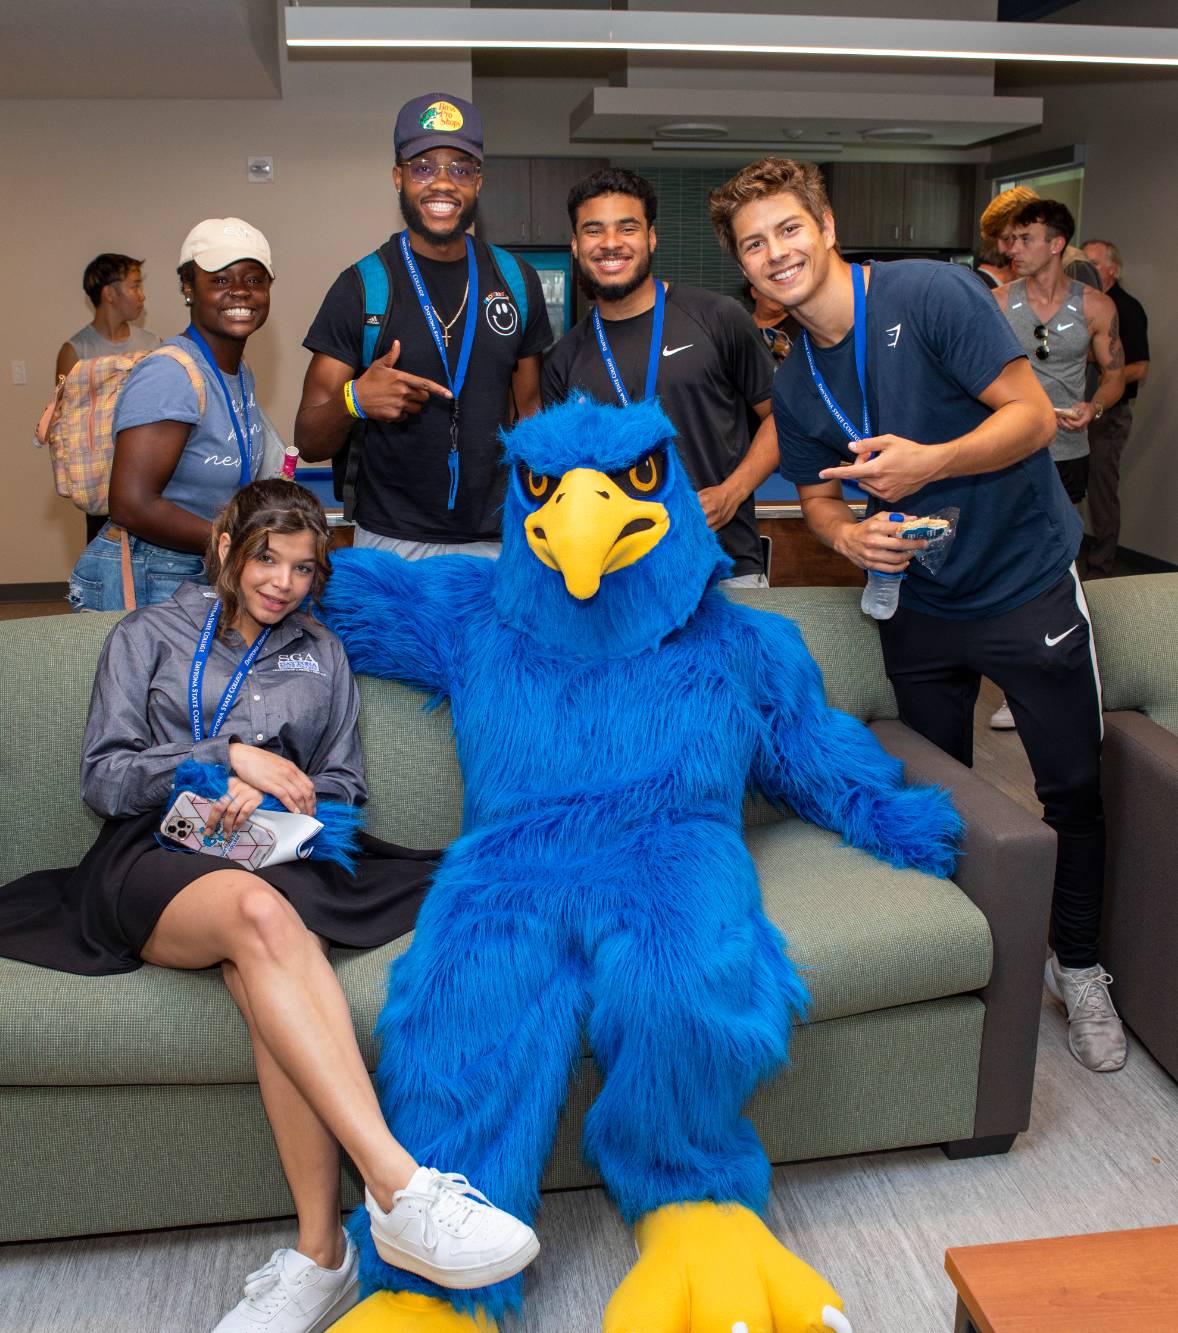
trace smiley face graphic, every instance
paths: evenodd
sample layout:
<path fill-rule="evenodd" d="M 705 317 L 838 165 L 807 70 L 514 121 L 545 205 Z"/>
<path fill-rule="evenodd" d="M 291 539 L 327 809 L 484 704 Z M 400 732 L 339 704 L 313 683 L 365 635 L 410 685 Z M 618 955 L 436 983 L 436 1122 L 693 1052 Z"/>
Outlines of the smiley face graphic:
<path fill-rule="evenodd" d="M 487 323 L 493 332 L 502 336 L 509 336 L 517 330 L 519 323 L 518 311 L 509 297 L 504 293 L 493 293 L 485 300 L 485 314 Z"/>

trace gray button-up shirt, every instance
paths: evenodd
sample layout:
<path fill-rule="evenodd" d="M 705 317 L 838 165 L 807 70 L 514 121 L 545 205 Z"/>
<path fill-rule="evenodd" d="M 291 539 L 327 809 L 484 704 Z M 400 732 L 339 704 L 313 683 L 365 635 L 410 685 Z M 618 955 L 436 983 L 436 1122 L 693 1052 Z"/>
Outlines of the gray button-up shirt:
<path fill-rule="evenodd" d="M 241 741 L 283 755 L 311 777 L 318 796 L 360 805 L 367 797 L 358 727 L 359 695 L 342 646 L 330 630 L 302 612 L 294 612 L 275 627 L 245 681 L 217 737 L 193 743 L 187 696 L 193 655 L 214 595 L 210 589 L 185 583 L 169 601 L 127 614 L 112 630 L 100 657 L 83 744 L 81 787 L 84 802 L 102 817 L 124 817 L 164 808 L 177 766 L 186 759 L 229 766 L 229 741 Z M 227 684 L 247 650 L 241 635 L 232 630 L 212 642 L 203 680 L 204 721 L 207 729 Z"/>

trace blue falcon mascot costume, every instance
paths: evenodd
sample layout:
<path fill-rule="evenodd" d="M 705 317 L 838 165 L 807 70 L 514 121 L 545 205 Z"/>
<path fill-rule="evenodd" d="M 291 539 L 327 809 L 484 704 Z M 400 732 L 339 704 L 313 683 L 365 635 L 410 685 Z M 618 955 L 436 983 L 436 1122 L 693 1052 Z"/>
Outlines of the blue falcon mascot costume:
<path fill-rule="evenodd" d="M 742 800 L 749 785 L 891 863 L 948 874 L 960 825 L 945 793 L 903 786 L 900 766 L 859 722 L 826 706 L 819 672 L 792 621 L 731 603 L 714 585 L 730 568 L 674 452 L 672 426 L 655 402 L 610 407 L 580 398 L 520 423 L 505 439 L 510 473 L 499 561 L 446 556 L 413 563 L 373 550 L 340 554 L 324 603 L 357 671 L 407 681 L 449 701 L 465 786 L 464 834 L 446 851 L 378 1023 L 380 1101 L 393 1132 L 417 1158 L 463 1173 L 500 1206 L 529 1221 L 572 1067 L 586 1034 L 605 1083 L 585 1122 L 584 1146 L 625 1218 L 635 1224 L 640 1257 L 604 1312 L 605 1333 L 787 1333 L 850 1328 L 834 1288 L 776 1241 L 759 1218 L 770 1183 L 769 1161 L 742 1108 L 756 1086 L 785 1063 L 790 1024 L 808 997 L 763 911 L 754 867 L 742 837 Z M 363 1208 L 352 1219 L 367 1298 L 335 1327 L 343 1333 L 486 1333 L 523 1300 L 521 1277 L 471 1292 L 447 1291 L 383 1263 L 374 1250 Z"/>

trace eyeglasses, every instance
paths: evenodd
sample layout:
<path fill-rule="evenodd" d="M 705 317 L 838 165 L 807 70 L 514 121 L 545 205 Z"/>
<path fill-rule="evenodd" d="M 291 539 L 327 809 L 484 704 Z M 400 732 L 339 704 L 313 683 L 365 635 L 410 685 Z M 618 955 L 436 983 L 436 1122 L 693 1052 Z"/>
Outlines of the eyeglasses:
<path fill-rule="evenodd" d="M 1037 324 L 1033 331 L 1034 337 L 1040 341 L 1040 345 L 1035 348 L 1035 355 L 1038 360 L 1043 361 L 1049 360 L 1050 352 L 1047 340 L 1049 331 L 1046 325 L 1042 324 Z"/>
<path fill-rule="evenodd" d="M 445 173 L 454 184 L 461 185 L 471 184 L 480 174 L 481 170 L 477 163 L 458 160 L 440 163 L 424 158 L 416 158 L 402 165 L 416 183 L 425 184 L 435 179 L 438 175 Z"/>

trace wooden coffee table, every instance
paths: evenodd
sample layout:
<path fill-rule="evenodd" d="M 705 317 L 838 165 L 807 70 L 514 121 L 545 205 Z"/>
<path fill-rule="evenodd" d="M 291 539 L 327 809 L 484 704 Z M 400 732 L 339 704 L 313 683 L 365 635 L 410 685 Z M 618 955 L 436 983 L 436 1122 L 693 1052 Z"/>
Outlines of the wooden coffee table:
<path fill-rule="evenodd" d="M 1140 1333 L 1144 1330 L 1178 1330 L 1178 1225 L 1030 1241 L 949 1248 L 944 1265 L 958 1292 L 955 1333 Z"/>

